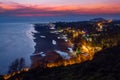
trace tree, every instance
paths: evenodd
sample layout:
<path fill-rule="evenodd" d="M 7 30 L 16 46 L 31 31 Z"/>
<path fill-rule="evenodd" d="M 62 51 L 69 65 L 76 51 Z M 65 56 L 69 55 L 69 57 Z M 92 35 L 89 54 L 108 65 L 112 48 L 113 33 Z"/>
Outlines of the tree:
<path fill-rule="evenodd" d="M 21 58 L 19 62 L 19 70 L 23 69 L 25 66 L 25 59 L 23 58 Z"/>
<path fill-rule="evenodd" d="M 12 62 L 13 63 L 9 66 L 9 70 L 8 73 L 11 73 L 18 70 L 19 63 L 19 59 L 16 59 L 16 60 Z"/>
<path fill-rule="evenodd" d="M 13 61 L 9 67 L 8 73 L 10 73 L 23 69 L 25 66 L 25 59 L 23 58 L 19 58 L 21 59 L 15 59 L 17 60 Z"/>

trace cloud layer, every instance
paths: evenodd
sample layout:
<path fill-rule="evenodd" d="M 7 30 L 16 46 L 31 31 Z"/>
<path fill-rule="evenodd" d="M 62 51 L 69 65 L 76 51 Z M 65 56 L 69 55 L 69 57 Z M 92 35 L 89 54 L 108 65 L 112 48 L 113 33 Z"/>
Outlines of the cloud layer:
<path fill-rule="evenodd" d="M 65 5 L 55 6 L 39 5 L 29 5 L 14 3 L 10 2 L 12 3 L 6 3 L 0 2 L 0 15 L 3 16 L 59 16 L 74 15 L 89 14 L 119 14 L 120 12 L 120 5 L 110 4 L 103 4 L 87 5 Z"/>

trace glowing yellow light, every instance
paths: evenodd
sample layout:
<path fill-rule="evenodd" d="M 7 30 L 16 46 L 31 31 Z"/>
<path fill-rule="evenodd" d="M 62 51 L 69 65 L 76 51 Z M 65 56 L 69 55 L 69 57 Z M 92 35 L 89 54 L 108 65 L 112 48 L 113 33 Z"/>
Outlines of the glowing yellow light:
<path fill-rule="evenodd" d="M 10 78 L 12 76 L 7 74 L 2 77 L 6 80 Z"/>
<path fill-rule="evenodd" d="M 23 70 L 27 72 L 28 70 L 29 72 L 29 68 L 24 68 Z"/>
<path fill-rule="evenodd" d="M 110 19 L 109 18 L 108 23 L 110 23 L 114 20 Z"/>
<path fill-rule="evenodd" d="M 97 24 L 99 27 L 102 26 L 102 23 L 97 23 Z"/>
<path fill-rule="evenodd" d="M 83 44 L 82 49 L 82 51 L 85 52 L 89 52 L 89 49 L 85 46 Z"/>

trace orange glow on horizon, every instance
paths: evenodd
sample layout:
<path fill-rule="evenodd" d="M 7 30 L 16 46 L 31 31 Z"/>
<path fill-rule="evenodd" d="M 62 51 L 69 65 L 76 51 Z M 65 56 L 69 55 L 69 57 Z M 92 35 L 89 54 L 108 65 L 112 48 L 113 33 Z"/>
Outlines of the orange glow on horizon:
<path fill-rule="evenodd" d="M 23 16 L 29 16 L 27 17 L 32 16 L 60 16 L 60 14 L 55 14 L 57 15 L 51 14 L 46 14 L 48 13 L 44 14 L 17 14 L 13 16 L 20 16 L 18 17 Z"/>
<path fill-rule="evenodd" d="M 0 6 L 2 10 L 3 11 L 0 11 L 1 12 L 3 13 L 7 11 L 7 12 L 12 11 L 13 11 L 14 14 L 12 15 L 25 16 L 52 16 L 57 15 L 61 16 L 61 15 L 76 14 L 74 15 L 78 14 L 76 15 L 81 14 L 116 14 L 120 13 L 120 7 L 119 5 L 109 4 L 111 5 L 102 4 L 88 5 L 89 6 L 85 5 L 80 5 L 82 6 L 78 5 L 68 5 L 54 6 L 53 4 L 53 6 L 33 5 L 28 5 L 18 4 L 20 5 L 14 4 L 15 5 L 9 4 L 1 4 L 0 2 Z M 29 9 L 29 14 L 27 13 L 23 12 L 25 13 L 20 14 L 14 13 L 15 9 L 17 11 L 21 11 L 22 13 L 22 9 L 26 11 L 27 12 Z M 34 13 L 33 15 L 32 12 L 36 12 L 36 14 Z"/>

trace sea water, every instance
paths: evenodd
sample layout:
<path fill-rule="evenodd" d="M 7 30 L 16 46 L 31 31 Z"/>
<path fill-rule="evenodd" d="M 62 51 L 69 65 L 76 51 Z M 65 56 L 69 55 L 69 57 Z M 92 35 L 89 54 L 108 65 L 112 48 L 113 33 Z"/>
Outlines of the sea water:
<path fill-rule="evenodd" d="M 25 63 L 27 67 L 28 66 L 29 68 L 30 64 L 30 55 L 34 52 L 34 48 L 35 44 L 33 41 L 34 37 L 32 36 L 32 32 L 35 32 L 33 25 L 28 23 L 0 23 L 0 74 L 6 74 L 8 71 L 8 69 L 11 64 L 14 60 L 18 58 L 18 59 L 23 58 L 25 59 Z"/>

